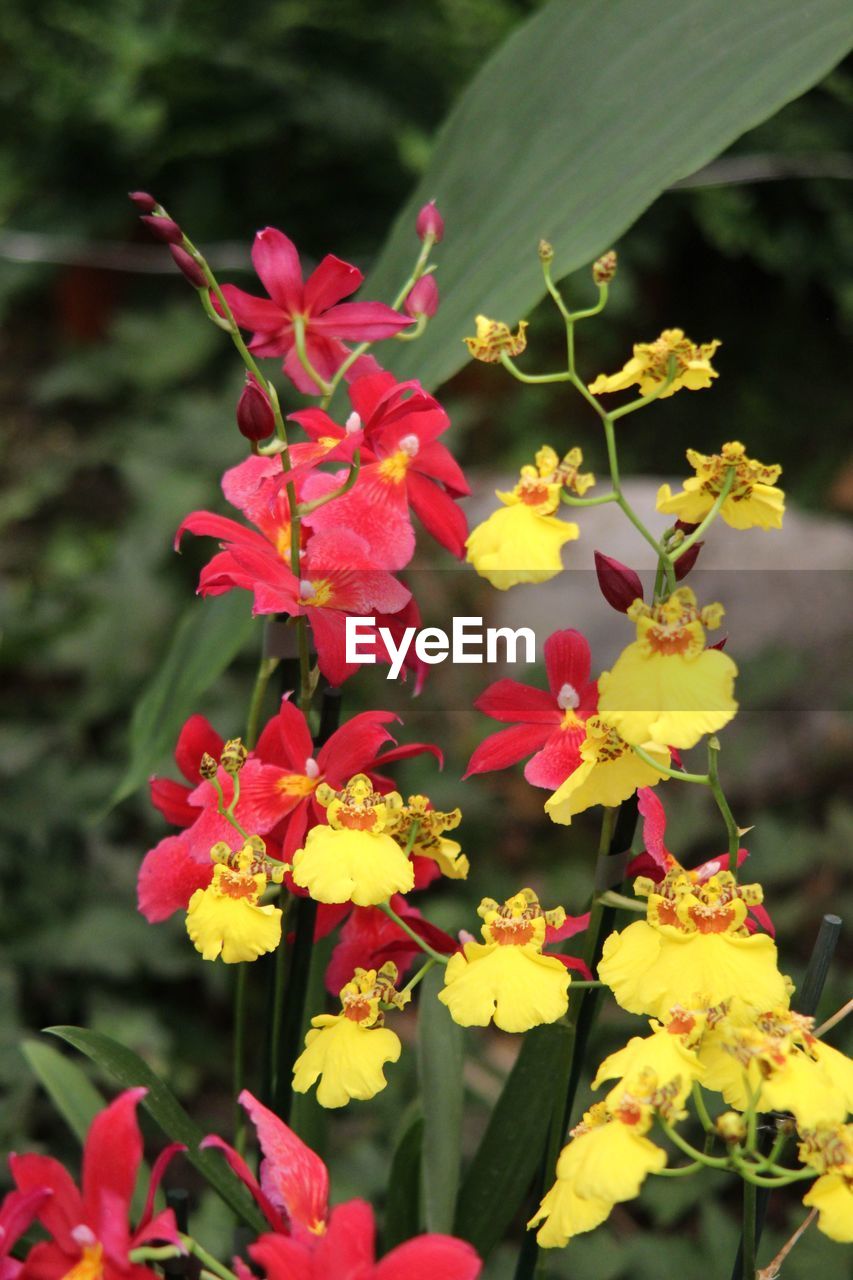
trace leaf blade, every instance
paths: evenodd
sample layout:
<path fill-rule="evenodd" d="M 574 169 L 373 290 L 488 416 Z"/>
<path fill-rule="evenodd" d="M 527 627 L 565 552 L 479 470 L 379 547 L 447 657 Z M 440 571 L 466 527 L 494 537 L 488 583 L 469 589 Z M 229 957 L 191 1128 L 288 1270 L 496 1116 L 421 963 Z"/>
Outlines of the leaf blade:
<path fill-rule="evenodd" d="M 76 1138 L 83 1144 L 94 1116 L 106 1105 L 104 1098 L 77 1064 L 67 1058 L 51 1045 L 32 1039 L 26 1039 L 19 1047 L 31 1070 Z"/>
<path fill-rule="evenodd" d="M 444 980 L 443 966 L 430 971 L 423 979 L 418 1014 L 418 1071 L 422 1094 L 424 1123 L 422 1142 L 421 1183 L 425 1228 L 429 1232 L 451 1233 L 460 1172 L 463 1095 L 463 1032 L 437 997 Z"/>

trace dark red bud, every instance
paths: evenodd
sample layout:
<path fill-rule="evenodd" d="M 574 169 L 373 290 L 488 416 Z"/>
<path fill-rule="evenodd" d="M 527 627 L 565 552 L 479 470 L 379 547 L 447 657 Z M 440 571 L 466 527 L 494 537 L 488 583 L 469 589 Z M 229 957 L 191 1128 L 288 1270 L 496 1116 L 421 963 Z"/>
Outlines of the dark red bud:
<path fill-rule="evenodd" d="M 183 239 L 183 233 L 179 225 L 170 218 L 154 216 L 143 216 L 140 220 L 148 226 L 155 238 L 167 244 L 180 244 Z"/>
<path fill-rule="evenodd" d="M 676 580 L 681 581 L 689 573 L 694 566 L 698 558 L 700 551 L 704 544 L 703 541 L 699 541 L 694 544 L 675 561 L 674 567 Z"/>
<path fill-rule="evenodd" d="M 142 191 L 135 191 L 128 193 L 129 198 L 141 213 L 151 214 L 157 206 L 157 202 L 153 196 L 146 192 Z"/>
<path fill-rule="evenodd" d="M 251 374 L 246 377 L 246 384 L 239 398 L 236 411 L 237 425 L 242 435 L 250 441 L 257 442 L 268 438 L 275 431 L 275 421 L 273 411 L 268 397 Z"/>
<path fill-rule="evenodd" d="M 594 554 L 596 572 L 600 589 L 605 599 L 615 610 L 625 613 L 635 600 L 643 598 L 643 589 L 641 581 L 637 573 L 620 562 L 596 550 Z"/>
<path fill-rule="evenodd" d="M 177 267 L 192 286 L 196 288 L 205 288 L 207 284 L 203 270 L 197 261 L 185 250 L 180 245 L 170 244 L 169 250 Z"/>
<path fill-rule="evenodd" d="M 420 278 L 411 289 L 404 302 L 404 309 L 406 314 L 414 318 L 423 315 L 430 317 L 434 316 L 438 308 L 439 302 L 439 293 L 434 277 L 430 274 Z"/>
<path fill-rule="evenodd" d="M 444 221 L 436 206 L 435 201 L 432 200 L 422 207 L 416 219 L 416 233 L 422 241 L 431 234 L 437 244 L 444 236 Z"/>
<path fill-rule="evenodd" d="M 712 645 L 706 646 L 710 649 L 721 651 L 725 649 L 729 635 L 726 635 Z"/>

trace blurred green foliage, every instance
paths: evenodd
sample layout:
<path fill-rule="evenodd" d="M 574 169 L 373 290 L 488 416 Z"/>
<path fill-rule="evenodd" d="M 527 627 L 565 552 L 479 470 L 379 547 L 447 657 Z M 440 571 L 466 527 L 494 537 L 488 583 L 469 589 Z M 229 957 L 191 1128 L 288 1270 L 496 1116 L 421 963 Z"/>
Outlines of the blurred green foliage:
<path fill-rule="evenodd" d="M 94 268 L 5 262 L 0 230 L 0 296 L 8 321 L 0 368 L 5 488 L 0 501 L 4 709 L 0 740 L 2 864 L 0 995 L 0 1139 L 5 1147 L 35 1140 L 71 1156 L 74 1146 L 33 1084 L 16 1044 L 24 1029 L 73 1021 L 116 1035 L 163 1073 L 204 1126 L 229 1126 L 229 974 L 198 963 L 176 921 L 153 932 L 134 911 L 134 879 L 141 855 L 165 830 L 141 794 L 93 825 L 125 766 L 129 716 L 192 592 L 207 549 L 189 543 L 180 559 L 170 551 L 172 533 L 187 510 L 217 504 L 218 476 L 245 453 L 232 421 L 242 372 L 178 275 L 156 278 Z M 485 54 L 536 5 L 518 0 L 429 0 L 417 5 L 326 0 L 205 0 L 164 6 L 148 0 L 47 0 L 39 6 L 6 0 L 0 68 L 0 206 L 4 230 L 143 244 L 124 191 L 151 187 L 199 240 L 243 240 L 268 221 L 284 227 L 311 258 L 332 249 L 365 265 L 427 155 L 434 128 Z M 724 337 L 715 395 L 673 399 L 624 435 L 625 469 L 678 470 L 687 438 L 701 449 L 744 435 L 759 458 L 785 463 L 787 486 L 803 505 L 853 504 L 841 482 L 850 461 L 846 369 L 853 318 L 849 180 L 823 175 L 682 190 L 664 196 L 620 244 L 621 268 L 608 318 L 584 338 L 584 366 L 591 373 L 621 365 L 632 343 L 677 322 L 696 338 Z M 840 782 L 850 763 L 850 738 L 833 719 L 792 788 L 772 784 L 773 736 L 789 730 L 783 715 L 738 735 L 730 757 L 737 813 L 757 826 L 749 844 L 784 938 L 791 971 L 801 971 L 822 910 L 853 911 L 848 869 L 853 810 Z M 738 1233 L 729 1189 L 715 1198 L 706 1180 L 653 1185 L 639 1204 L 553 1262 L 552 1275 L 638 1277 L 691 1271 L 699 1249 L 709 1277 L 726 1277 Z M 580 911 L 595 837 L 590 822 L 566 832 L 543 828 L 538 799 L 516 774 L 466 788 L 464 838 L 474 864 L 467 905 L 536 877 L 550 899 Z M 510 470 L 549 434 L 579 431 L 590 462 L 600 466 L 597 442 L 551 390 L 515 387 L 489 369 L 467 369 L 445 390 L 463 463 Z M 733 149 L 826 174 L 853 150 L 850 68 L 844 68 Z M 415 1086 L 414 1052 L 405 1054 L 384 1095 L 336 1122 L 335 1194 L 384 1194 L 389 1152 L 381 1136 L 398 1132 Z M 485 726 L 474 714 L 449 719 L 425 699 L 408 714 L 407 736 L 435 736 L 450 752 L 440 783 L 429 769 L 401 775 L 455 805 L 464 760 Z M 508 1063 L 506 1038 L 471 1037 L 465 1145 L 470 1152 Z M 690 796 L 673 798 L 672 847 L 689 859 L 719 850 L 714 817 Z M 200 706 L 228 733 L 241 729 L 256 640 Z M 545 310 L 533 317 L 531 352 L 540 368 L 559 355 L 560 331 Z M 799 678 L 783 652 L 757 666 L 780 706 Z M 833 1265 L 815 1234 L 792 1255 L 791 1278 Z M 458 892 L 436 894 L 431 914 L 440 925 L 472 927 Z M 798 1213 L 777 1196 L 770 1221 L 777 1237 Z M 830 1009 L 844 998 L 844 968 L 837 964 L 825 1002 Z M 628 1022 L 614 1017 L 600 1032 L 604 1048 Z M 510 1259 L 495 1261 L 493 1275 L 511 1275 Z"/>

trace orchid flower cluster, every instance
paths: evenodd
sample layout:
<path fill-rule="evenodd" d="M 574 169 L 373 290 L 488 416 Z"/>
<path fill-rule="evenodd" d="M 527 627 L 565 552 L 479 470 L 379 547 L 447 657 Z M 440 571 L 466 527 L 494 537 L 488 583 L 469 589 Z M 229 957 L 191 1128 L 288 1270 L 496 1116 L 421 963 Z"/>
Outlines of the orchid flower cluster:
<path fill-rule="evenodd" d="M 273 1043 L 272 1078 L 334 1110 L 377 1096 L 404 1050 L 397 1022 L 427 973 L 441 972 L 437 997 L 454 1023 L 520 1035 L 545 1024 L 567 1022 L 579 1053 L 581 1015 L 601 989 L 646 1025 L 591 1073 L 601 1096 L 580 1118 L 571 1115 L 580 1062 L 555 1087 L 554 1117 L 542 1163 L 542 1200 L 527 1224 L 542 1249 L 559 1248 L 605 1221 L 615 1205 L 635 1198 L 648 1176 L 682 1177 L 709 1169 L 739 1177 L 744 1189 L 743 1276 L 755 1277 L 755 1190 L 805 1183 L 804 1204 L 833 1241 L 853 1242 L 853 1063 L 823 1038 L 846 1010 L 817 1028 L 782 969 L 761 885 L 739 879 L 747 851 L 719 777 L 720 733 L 736 714 L 736 661 L 708 638 L 725 612 L 684 583 L 715 520 L 740 530 L 780 528 L 785 508 L 778 467 L 753 460 L 740 442 L 724 442 L 714 456 L 686 450 L 692 473 L 677 493 L 662 485 L 656 507 L 671 522 L 661 535 L 649 531 L 627 498 L 618 467 L 617 428 L 623 418 L 677 393 L 711 388 L 718 341 L 696 344 L 677 328 L 636 346 L 621 371 L 584 380 L 576 361 L 576 328 L 604 310 L 617 266 L 611 251 L 592 266 L 597 302 L 572 312 L 551 276 L 552 246 L 539 245 L 544 284 L 566 324 L 566 367 L 535 375 L 519 367 L 528 329 L 477 315 L 469 353 L 527 384 L 568 383 L 601 423 L 610 476 L 601 494 L 576 445 L 544 443 L 490 516 L 470 533 L 458 502 L 471 490 L 443 439 L 451 424 L 440 402 L 416 381 L 399 382 L 377 362 L 378 343 L 417 339 L 440 304 L 431 256 L 445 229 L 434 203 L 420 211 L 414 267 L 392 303 L 346 301 L 363 281 L 358 269 L 329 254 L 305 280 L 296 247 L 280 230 L 259 232 L 251 253 L 265 296 L 219 284 L 202 253 L 152 196 L 132 197 L 246 367 L 235 420 L 251 452 L 222 478 L 223 495 L 243 520 L 203 511 L 189 513 L 176 533 L 214 538 L 219 546 L 200 574 L 199 594 L 248 591 L 254 613 L 287 628 L 299 674 L 267 720 L 270 680 L 283 658 L 268 648 L 261 660 L 241 736 L 225 738 L 202 715 L 191 715 L 178 736 L 174 758 L 184 781 L 153 777 L 150 798 L 173 830 L 145 855 L 138 875 L 138 908 L 152 925 L 182 912 L 189 941 L 207 962 L 238 966 L 236 1017 L 243 1020 L 246 966 L 274 952 L 277 1020 L 305 996 L 307 978 L 296 963 L 299 947 L 336 935 L 324 979 L 329 998 L 288 1062 Z M 625 620 L 625 648 L 609 670 L 595 675 L 590 645 L 577 629 L 558 629 L 544 642 L 546 689 L 498 679 L 474 705 L 503 726 L 474 749 L 465 778 L 524 764 L 525 781 L 543 792 L 543 820 L 566 826 L 582 811 L 601 809 L 601 838 L 588 911 L 573 917 L 525 884 L 506 900 L 483 899 L 479 941 L 464 918 L 455 937 L 434 925 L 415 902 L 437 879 L 465 880 L 470 862 L 455 837 L 462 813 L 398 791 L 387 769 L 415 755 L 443 762 L 436 745 L 396 741 L 391 713 L 373 709 L 320 728 L 316 703 L 324 684 L 338 690 L 356 671 L 343 645 L 346 617 L 377 617 L 391 634 L 419 623 L 418 606 L 403 575 L 415 548 L 414 516 L 439 545 L 501 590 L 558 576 L 566 544 L 582 536 L 583 509 L 607 503 L 616 506 L 657 554 L 657 573 L 648 599 L 637 573 L 602 553 L 596 555 L 600 590 Z M 475 1280 L 482 1263 L 466 1241 L 433 1233 L 414 1238 L 375 1262 L 373 1211 L 360 1200 L 329 1208 L 328 1171 L 280 1117 L 244 1089 L 238 1099 L 257 1131 L 262 1157 L 258 1182 L 239 1148 L 208 1138 L 252 1194 L 268 1228 L 227 1268 L 154 1204 L 174 1144 L 155 1162 L 148 1199 L 136 1228 L 129 1226 L 130 1200 L 142 1153 L 136 1111 L 144 1090 L 127 1091 L 95 1120 L 86 1146 L 82 1190 L 47 1156 L 14 1157 L 0 1240 L 7 1252 L 35 1218 L 48 1234 L 21 1262 L 7 1257 L 1 1279 L 147 1280 L 161 1263 L 189 1252 L 220 1280 L 315 1280 L 335 1276 Z M 691 869 L 666 846 L 665 786 L 705 788 L 716 802 L 726 842 L 718 857 Z M 277 357 L 292 388 L 316 402 L 286 415 L 258 357 Z M 617 815 L 633 808 L 642 818 L 642 852 L 613 859 Z M 413 658 L 407 675 L 419 690 L 427 674 Z M 703 766 L 687 768 L 682 752 L 704 750 Z M 639 395 L 612 408 L 608 397 L 637 387 Z M 613 930 L 616 911 L 636 919 Z M 564 948 L 576 936 L 583 954 Z"/>

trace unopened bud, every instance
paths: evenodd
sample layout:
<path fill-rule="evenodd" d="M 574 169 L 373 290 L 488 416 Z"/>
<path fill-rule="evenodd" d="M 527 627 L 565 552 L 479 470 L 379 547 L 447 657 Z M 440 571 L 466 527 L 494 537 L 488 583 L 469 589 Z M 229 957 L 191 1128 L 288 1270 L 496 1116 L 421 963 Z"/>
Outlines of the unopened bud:
<path fill-rule="evenodd" d="M 141 213 L 151 214 L 157 206 L 157 202 L 153 196 L 146 192 L 142 191 L 135 191 L 128 193 L 128 197 Z"/>
<path fill-rule="evenodd" d="M 429 317 L 435 316 L 439 303 L 439 291 L 433 275 L 429 274 L 423 276 L 417 281 L 408 294 L 404 302 L 404 309 L 407 315 L 416 318 L 422 315 Z"/>
<path fill-rule="evenodd" d="M 674 567 L 676 580 L 681 581 L 689 573 L 694 566 L 704 544 L 703 541 L 698 541 L 691 546 L 680 556 L 675 560 Z"/>
<path fill-rule="evenodd" d="M 201 758 L 199 766 L 199 771 L 202 778 L 210 780 L 216 777 L 218 770 L 218 763 L 208 752 L 204 752 Z"/>
<path fill-rule="evenodd" d="M 272 435 L 275 429 L 275 420 L 273 410 L 268 397 L 252 374 L 247 374 L 246 382 L 237 404 L 236 414 L 238 429 L 245 438 L 254 442 L 261 441 Z"/>
<path fill-rule="evenodd" d="M 538 254 L 540 261 L 544 264 L 549 264 L 553 261 L 554 255 L 553 245 L 547 240 L 543 238 L 539 240 L 538 249 Z"/>
<path fill-rule="evenodd" d="M 715 1121 L 715 1127 L 720 1137 L 727 1143 L 738 1143 L 743 1141 L 747 1133 L 747 1125 L 742 1114 L 732 1111 L 727 1111 L 718 1116 Z"/>
<path fill-rule="evenodd" d="M 423 242 L 429 234 L 436 243 L 440 242 L 444 234 L 444 221 L 436 206 L 435 201 L 431 200 L 420 209 L 416 221 L 416 233 Z"/>
<path fill-rule="evenodd" d="M 248 752 L 240 737 L 226 741 L 220 758 L 220 762 L 225 772 L 233 776 L 240 772 L 247 758 Z"/>
<path fill-rule="evenodd" d="M 592 273 L 594 282 L 599 285 L 609 284 L 615 276 L 617 269 L 617 254 L 613 249 L 600 256 L 593 264 Z"/>
<path fill-rule="evenodd" d="M 596 550 L 594 554 L 595 566 L 600 590 L 608 604 L 617 611 L 626 613 L 634 601 L 643 598 L 643 589 L 641 581 L 636 572 L 615 559 Z"/>
<path fill-rule="evenodd" d="M 169 244 L 169 251 L 177 267 L 192 286 L 197 289 L 206 288 L 207 284 L 203 270 L 199 264 L 180 244 Z"/>
<path fill-rule="evenodd" d="M 140 220 L 148 226 L 155 238 L 167 244 L 180 244 L 183 239 L 183 233 L 179 225 L 173 220 L 167 217 L 159 216 L 143 216 Z"/>

